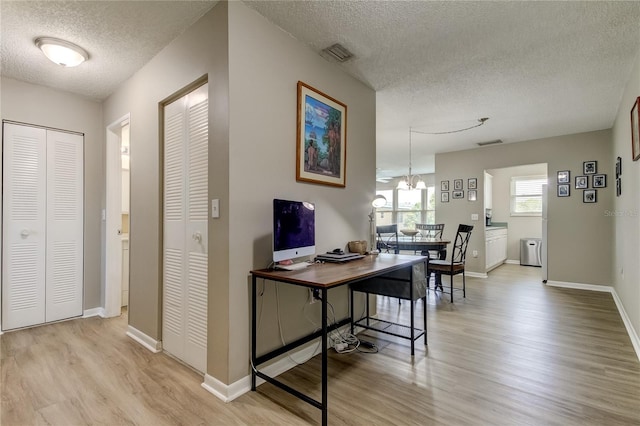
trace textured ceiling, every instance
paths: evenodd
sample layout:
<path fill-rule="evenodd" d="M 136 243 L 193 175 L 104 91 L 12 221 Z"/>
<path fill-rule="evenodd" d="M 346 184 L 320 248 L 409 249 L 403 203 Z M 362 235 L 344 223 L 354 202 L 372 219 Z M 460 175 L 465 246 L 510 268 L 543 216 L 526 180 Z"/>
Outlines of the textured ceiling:
<path fill-rule="evenodd" d="M 339 66 L 377 91 L 377 164 L 379 177 L 406 174 L 409 157 L 409 126 L 421 132 L 441 132 L 472 126 L 481 116 L 490 118 L 483 127 L 447 135 L 412 134 L 413 167 L 419 174 L 433 171 L 433 153 L 473 148 L 477 142 L 501 139 L 506 143 L 611 128 L 625 84 L 629 79 L 632 65 L 640 49 L 640 1 L 591 2 L 389 1 L 246 1 L 248 5 L 317 52 L 337 41 L 353 52 L 356 58 Z M 64 90 L 99 100 L 103 99 L 214 5 L 216 1 L 0 1 L 1 75 Z M 32 42 L 38 36 L 62 37 L 87 49 L 92 58 L 80 67 L 65 69 L 48 61 Z"/>
<path fill-rule="evenodd" d="M 245 3 L 318 52 L 336 42 L 342 43 L 356 57 L 340 66 L 377 91 L 377 176 L 395 176 L 408 173 L 409 126 L 421 132 L 439 132 L 471 127 L 480 117 L 490 117 L 485 125 L 468 131 L 446 135 L 412 134 L 413 169 L 421 173 L 433 171 L 433 154 L 477 147 L 476 142 L 502 139 L 505 143 L 610 128 L 617 112 L 624 86 L 629 80 L 632 65 L 640 49 L 640 2 L 490 2 L 422 1 L 416 2 L 326 1 L 314 2 L 259 1 Z"/>
<path fill-rule="evenodd" d="M 169 43 L 208 11 L 216 3 L 211 1 L 10 1 L 0 0 L 1 74 L 5 76 L 78 94 L 97 100 L 103 100 Z M 50 62 L 34 44 L 34 39 L 41 36 L 56 37 L 75 43 L 88 51 L 91 59 L 78 67 L 64 68 Z"/>

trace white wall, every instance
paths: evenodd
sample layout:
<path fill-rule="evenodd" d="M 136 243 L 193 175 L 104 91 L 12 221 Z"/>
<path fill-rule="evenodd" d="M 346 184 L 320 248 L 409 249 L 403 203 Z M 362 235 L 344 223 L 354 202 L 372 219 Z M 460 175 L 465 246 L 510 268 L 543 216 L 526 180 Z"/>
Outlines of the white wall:
<path fill-rule="evenodd" d="M 104 194 L 104 161 L 103 157 L 104 131 L 101 125 L 102 107 L 100 103 L 69 93 L 4 77 L 1 77 L 1 119 L 84 133 L 84 173 L 85 177 L 84 200 L 84 231 L 85 235 L 84 252 L 84 310 L 102 306 L 101 289 L 101 236 L 102 232 L 101 211 Z"/>
<path fill-rule="evenodd" d="M 613 162 L 618 156 L 622 158 L 622 193 L 620 197 L 614 197 L 614 203 L 611 210 L 606 210 L 602 212 L 614 225 L 614 237 L 612 279 L 616 291 L 620 298 L 637 336 L 640 331 L 640 179 L 640 161 L 632 161 L 630 112 L 633 105 L 640 93 L 640 52 L 637 53 L 635 63 L 623 95 L 613 129 Z M 606 184 L 615 189 L 615 172 L 609 178 Z"/>
<path fill-rule="evenodd" d="M 508 231 L 507 259 L 512 260 L 519 261 L 520 257 L 520 239 L 525 238 L 541 238 L 542 234 L 542 220 L 541 216 L 511 216 L 510 205 L 511 177 L 536 176 L 547 176 L 547 164 L 533 164 L 520 166 L 487 170 L 493 176 L 492 207 L 492 221 L 495 223 L 507 223 Z"/>

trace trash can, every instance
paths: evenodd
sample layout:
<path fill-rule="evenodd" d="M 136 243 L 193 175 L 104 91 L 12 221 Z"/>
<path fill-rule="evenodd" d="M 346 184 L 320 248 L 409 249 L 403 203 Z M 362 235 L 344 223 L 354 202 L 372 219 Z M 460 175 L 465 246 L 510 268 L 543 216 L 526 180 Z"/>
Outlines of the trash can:
<path fill-rule="evenodd" d="M 520 263 L 521 265 L 542 267 L 541 258 L 542 240 L 539 238 L 525 238 L 520 240 Z"/>

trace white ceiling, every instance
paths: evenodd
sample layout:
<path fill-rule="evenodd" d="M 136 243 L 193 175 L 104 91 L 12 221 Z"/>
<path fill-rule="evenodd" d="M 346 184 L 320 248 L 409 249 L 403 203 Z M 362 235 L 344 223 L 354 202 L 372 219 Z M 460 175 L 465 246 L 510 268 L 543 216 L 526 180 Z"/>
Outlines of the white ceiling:
<path fill-rule="evenodd" d="M 409 126 L 420 132 L 442 132 L 473 126 L 481 116 L 490 118 L 481 128 L 445 135 L 412 134 L 413 170 L 418 173 L 432 172 L 434 153 L 473 148 L 477 142 L 501 139 L 506 143 L 611 128 L 634 60 L 640 50 L 640 1 L 591 2 L 327 1 L 246 1 L 248 5 L 317 52 L 339 41 L 355 54 L 355 58 L 339 66 L 377 91 L 377 176 L 396 176 L 406 173 L 409 159 Z M 50 86 L 100 100 L 106 96 L 214 5 L 213 1 L 114 2 L 108 1 L 44 2 L 1 0 L 2 74 L 13 78 Z M 69 40 L 88 50 L 92 59 L 76 69 L 64 69 L 49 62 L 32 43 L 37 36 L 52 36 Z M 340 94 L 327 93 L 339 99 Z"/>

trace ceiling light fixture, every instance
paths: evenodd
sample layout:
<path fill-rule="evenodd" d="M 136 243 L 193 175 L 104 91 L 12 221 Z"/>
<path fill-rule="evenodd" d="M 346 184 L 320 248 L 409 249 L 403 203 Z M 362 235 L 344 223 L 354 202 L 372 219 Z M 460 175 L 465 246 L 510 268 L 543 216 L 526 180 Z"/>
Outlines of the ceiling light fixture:
<path fill-rule="evenodd" d="M 80 47 L 67 41 L 50 37 L 40 37 L 35 40 L 36 46 L 42 50 L 46 57 L 55 63 L 65 67 L 74 67 L 80 64 L 89 58 L 88 53 Z"/>
<path fill-rule="evenodd" d="M 481 118 L 477 119 L 478 124 L 472 125 L 472 126 L 454 130 L 441 132 L 432 132 L 414 131 L 414 132 L 422 134 L 435 135 L 440 135 L 447 134 L 456 133 L 472 129 L 478 127 L 482 126 L 485 122 L 489 120 L 488 116 L 483 118 Z"/>
<path fill-rule="evenodd" d="M 426 189 L 426 184 L 422 179 L 420 175 L 412 175 L 411 152 L 411 135 L 413 131 L 410 126 L 409 131 L 409 174 L 404 176 L 399 182 L 396 189 L 403 190 L 407 190 L 420 189 L 418 190 Z"/>

